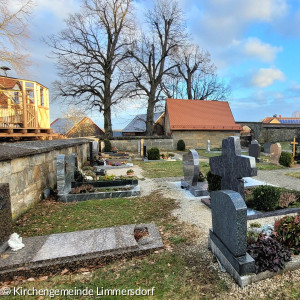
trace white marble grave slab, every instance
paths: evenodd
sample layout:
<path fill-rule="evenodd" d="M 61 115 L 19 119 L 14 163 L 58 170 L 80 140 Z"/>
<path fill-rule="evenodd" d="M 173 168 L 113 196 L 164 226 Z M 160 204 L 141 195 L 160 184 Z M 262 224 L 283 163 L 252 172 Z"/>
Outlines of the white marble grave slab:
<path fill-rule="evenodd" d="M 138 245 L 134 237 L 134 225 L 128 225 L 130 226 L 125 226 L 105 228 L 75 232 L 56 234 L 50 235 L 44 244 L 34 257 L 32 261 L 43 261 L 51 259 L 56 259 L 66 257 L 70 257 L 82 255 L 89 253 L 95 253 L 113 251 L 117 250 L 138 248 Z"/>

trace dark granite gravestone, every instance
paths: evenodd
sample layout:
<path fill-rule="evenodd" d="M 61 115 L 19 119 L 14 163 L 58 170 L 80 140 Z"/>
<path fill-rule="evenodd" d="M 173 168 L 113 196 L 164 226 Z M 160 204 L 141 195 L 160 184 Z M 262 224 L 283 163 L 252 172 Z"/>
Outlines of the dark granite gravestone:
<path fill-rule="evenodd" d="M 7 242 L 9 238 L 9 237 L 13 232 L 11 208 L 10 195 L 9 188 L 9 184 L 5 183 L 0 183 L 0 254 L 6 250 L 8 246 Z"/>
<path fill-rule="evenodd" d="M 231 190 L 235 191 L 239 193 L 244 197 L 244 184 L 243 177 L 249 177 L 256 176 L 257 174 L 256 162 L 254 157 L 247 156 L 241 155 L 241 150 L 240 141 L 239 137 L 232 136 L 222 140 L 222 155 L 217 157 L 211 157 L 209 160 L 211 173 L 222 177 L 221 184 L 221 189 L 227 190 Z"/>
<path fill-rule="evenodd" d="M 89 149 L 90 155 L 89 153 L 90 161 L 90 165 L 93 166 L 95 162 L 95 160 L 99 153 L 99 146 L 97 141 L 92 141 L 90 142 L 89 143 Z"/>
<path fill-rule="evenodd" d="M 266 142 L 265 144 L 264 142 L 264 151 L 262 152 L 267 153 L 269 154 L 270 152 L 270 148 L 272 144 L 270 142 Z"/>
<path fill-rule="evenodd" d="M 250 145 L 249 146 L 249 156 L 254 157 L 257 163 L 258 161 L 259 163 L 260 152 L 261 150 L 260 145 L 257 140 L 252 140 Z"/>
<path fill-rule="evenodd" d="M 184 180 L 181 180 L 181 187 L 187 189 L 195 196 L 204 196 L 208 195 L 207 186 L 207 184 L 203 182 L 198 182 L 199 174 L 200 171 L 199 166 L 199 156 L 196 150 L 192 149 L 188 151 L 190 152 L 184 154 L 183 157 L 183 164 Z"/>
<path fill-rule="evenodd" d="M 212 222 L 213 228 L 210 229 L 209 238 L 209 247 L 219 260 L 223 266 L 233 277 L 240 276 L 255 272 L 255 263 L 253 258 L 246 252 L 247 246 L 247 207 L 243 199 L 239 193 L 227 190 L 212 192 L 211 195 Z"/>
<path fill-rule="evenodd" d="M 143 144 L 143 157 L 146 158 L 147 156 L 147 149 L 146 145 Z"/>

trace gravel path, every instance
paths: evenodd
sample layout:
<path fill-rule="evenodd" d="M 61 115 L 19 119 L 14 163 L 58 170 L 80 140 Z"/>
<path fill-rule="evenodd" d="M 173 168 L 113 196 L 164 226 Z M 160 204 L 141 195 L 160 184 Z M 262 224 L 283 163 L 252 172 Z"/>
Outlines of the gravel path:
<path fill-rule="evenodd" d="M 294 189 L 300 191 L 300 179 L 285 175 L 287 173 L 289 173 L 300 172 L 300 168 L 288 168 L 290 169 L 269 170 L 261 171 L 263 170 L 258 170 L 258 175 L 254 178 L 259 180 L 264 181 L 279 187 L 282 187 L 290 189 Z"/>

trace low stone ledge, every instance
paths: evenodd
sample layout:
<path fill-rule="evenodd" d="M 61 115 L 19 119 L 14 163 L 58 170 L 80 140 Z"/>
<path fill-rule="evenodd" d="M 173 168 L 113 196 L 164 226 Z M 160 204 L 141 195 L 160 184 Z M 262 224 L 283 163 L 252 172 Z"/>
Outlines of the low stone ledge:
<path fill-rule="evenodd" d="M 90 142 L 90 139 L 82 138 L 76 139 L 55 140 L 49 141 L 30 141 L 26 142 L 8 143 L 0 144 L 0 161 L 4 161 L 27 156 L 37 154 L 53 151 L 84 144 Z"/>

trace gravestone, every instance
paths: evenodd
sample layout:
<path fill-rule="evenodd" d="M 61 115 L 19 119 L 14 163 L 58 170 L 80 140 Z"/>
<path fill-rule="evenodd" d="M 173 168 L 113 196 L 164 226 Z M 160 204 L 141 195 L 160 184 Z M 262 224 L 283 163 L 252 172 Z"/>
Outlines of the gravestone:
<path fill-rule="evenodd" d="M 141 139 L 140 142 L 140 155 L 143 159 L 145 157 L 144 146 L 144 139 Z"/>
<path fill-rule="evenodd" d="M 262 152 L 267 153 L 269 154 L 270 152 L 271 143 L 270 142 L 266 142 L 265 144 L 264 142 L 264 151 Z"/>
<path fill-rule="evenodd" d="M 241 276 L 255 272 L 255 260 L 246 252 L 247 248 L 247 207 L 243 199 L 239 193 L 229 190 L 224 190 L 222 191 L 216 191 L 211 193 L 211 199 L 212 221 L 213 228 L 209 231 L 209 246 L 211 250 L 216 256 L 225 269 L 238 281 L 240 275 Z"/>
<path fill-rule="evenodd" d="M 104 141 L 100 141 L 100 151 L 103 152 L 104 152 L 105 145 Z"/>
<path fill-rule="evenodd" d="M 261 150 L 260 145 L 257 140 L 252 140 L 250 145 L 249 146 L 249 156 L 254 157 L 257 163 L 258 161 L 259 163 L 260 152 Z"/>
<path fill-rule="evenodd" d="M 0 183 L 0 254 L 5 251 L 8 247 L 7 240 L 8 242 L 9 237 L 13 232 L 11 208 L 11 207 L 9 185 L 10 184 L 4 183 Z"/>
<path fill-rule="evenodd" d="M 281 144 L 279 143 L 274 143 L 276 144 L 272 144 L 270 148 L 270 162 L 273 164 L 279 165 L 279 159 L 281 155 Z"/>
<path fill-rule="evenodd" d="M 181 180 L 181 187 L 187 189 L 195 196 L 204 196 L 208 195 L 207 187 L 207 183 L 202 182 L 198 182 L 199 174 L 200 170 L 199 165 L 199 156 L 196 150 L 192 149 L 188 151 L 190 152 L 184 154 L 183 157 L 183 166 L 184 180 Z"/>
<path fill-rule="evenodd" d="M 210 152 L 210 140 L 207 140 L 206 151 L 209 152 Z"/>
<path fill-rule="evenodd" d="M 251 177 L 257 175 L 257 171 L 255 159 L 254 157 L 247 156 L 241 155 L 241 148 L 240 141 L 239 137 L 232 136 L 222 140 L 222 156 L 212 157 L 209 159 L 210 167 L 212 174 L 218 175 L 222 177 L 221 184 L 221 190 L 232 190 L 238 192 L 244 198 L 244 184 L 243 177 Z"/>
<path fill-rule="evenodd" d="M 141 157 L 141 142 L 142 141 L 138 140 L 137 145 L 138 152 L 138 156 Z"/>
<path fill-rule="evenodd" d="M 147 149 L 146 145 L 143 144 L 143 157 L 146 158 L 147 156 Z"/>
<path fill-rule="evenodd" d="M 90 142 L 89 143 L 89 149 L 90 155 L 89 153 L 90 159 L 90 165 L 93 166 L 95 161 L 95 157 L 97 157 L 99 152 L 99 148 L 98 143 L 97 141 L 92 141 Z"/>
<path fill-rule="evenodd" d="M 58 196 L 63 198 L 66 195 L 71 191 L 71 184 L 74 179 L 75 166 L 76 154 L 71 154 L 70 156 L 64 155 L 58 155 L 57 158 L 57 186 Z"/>

